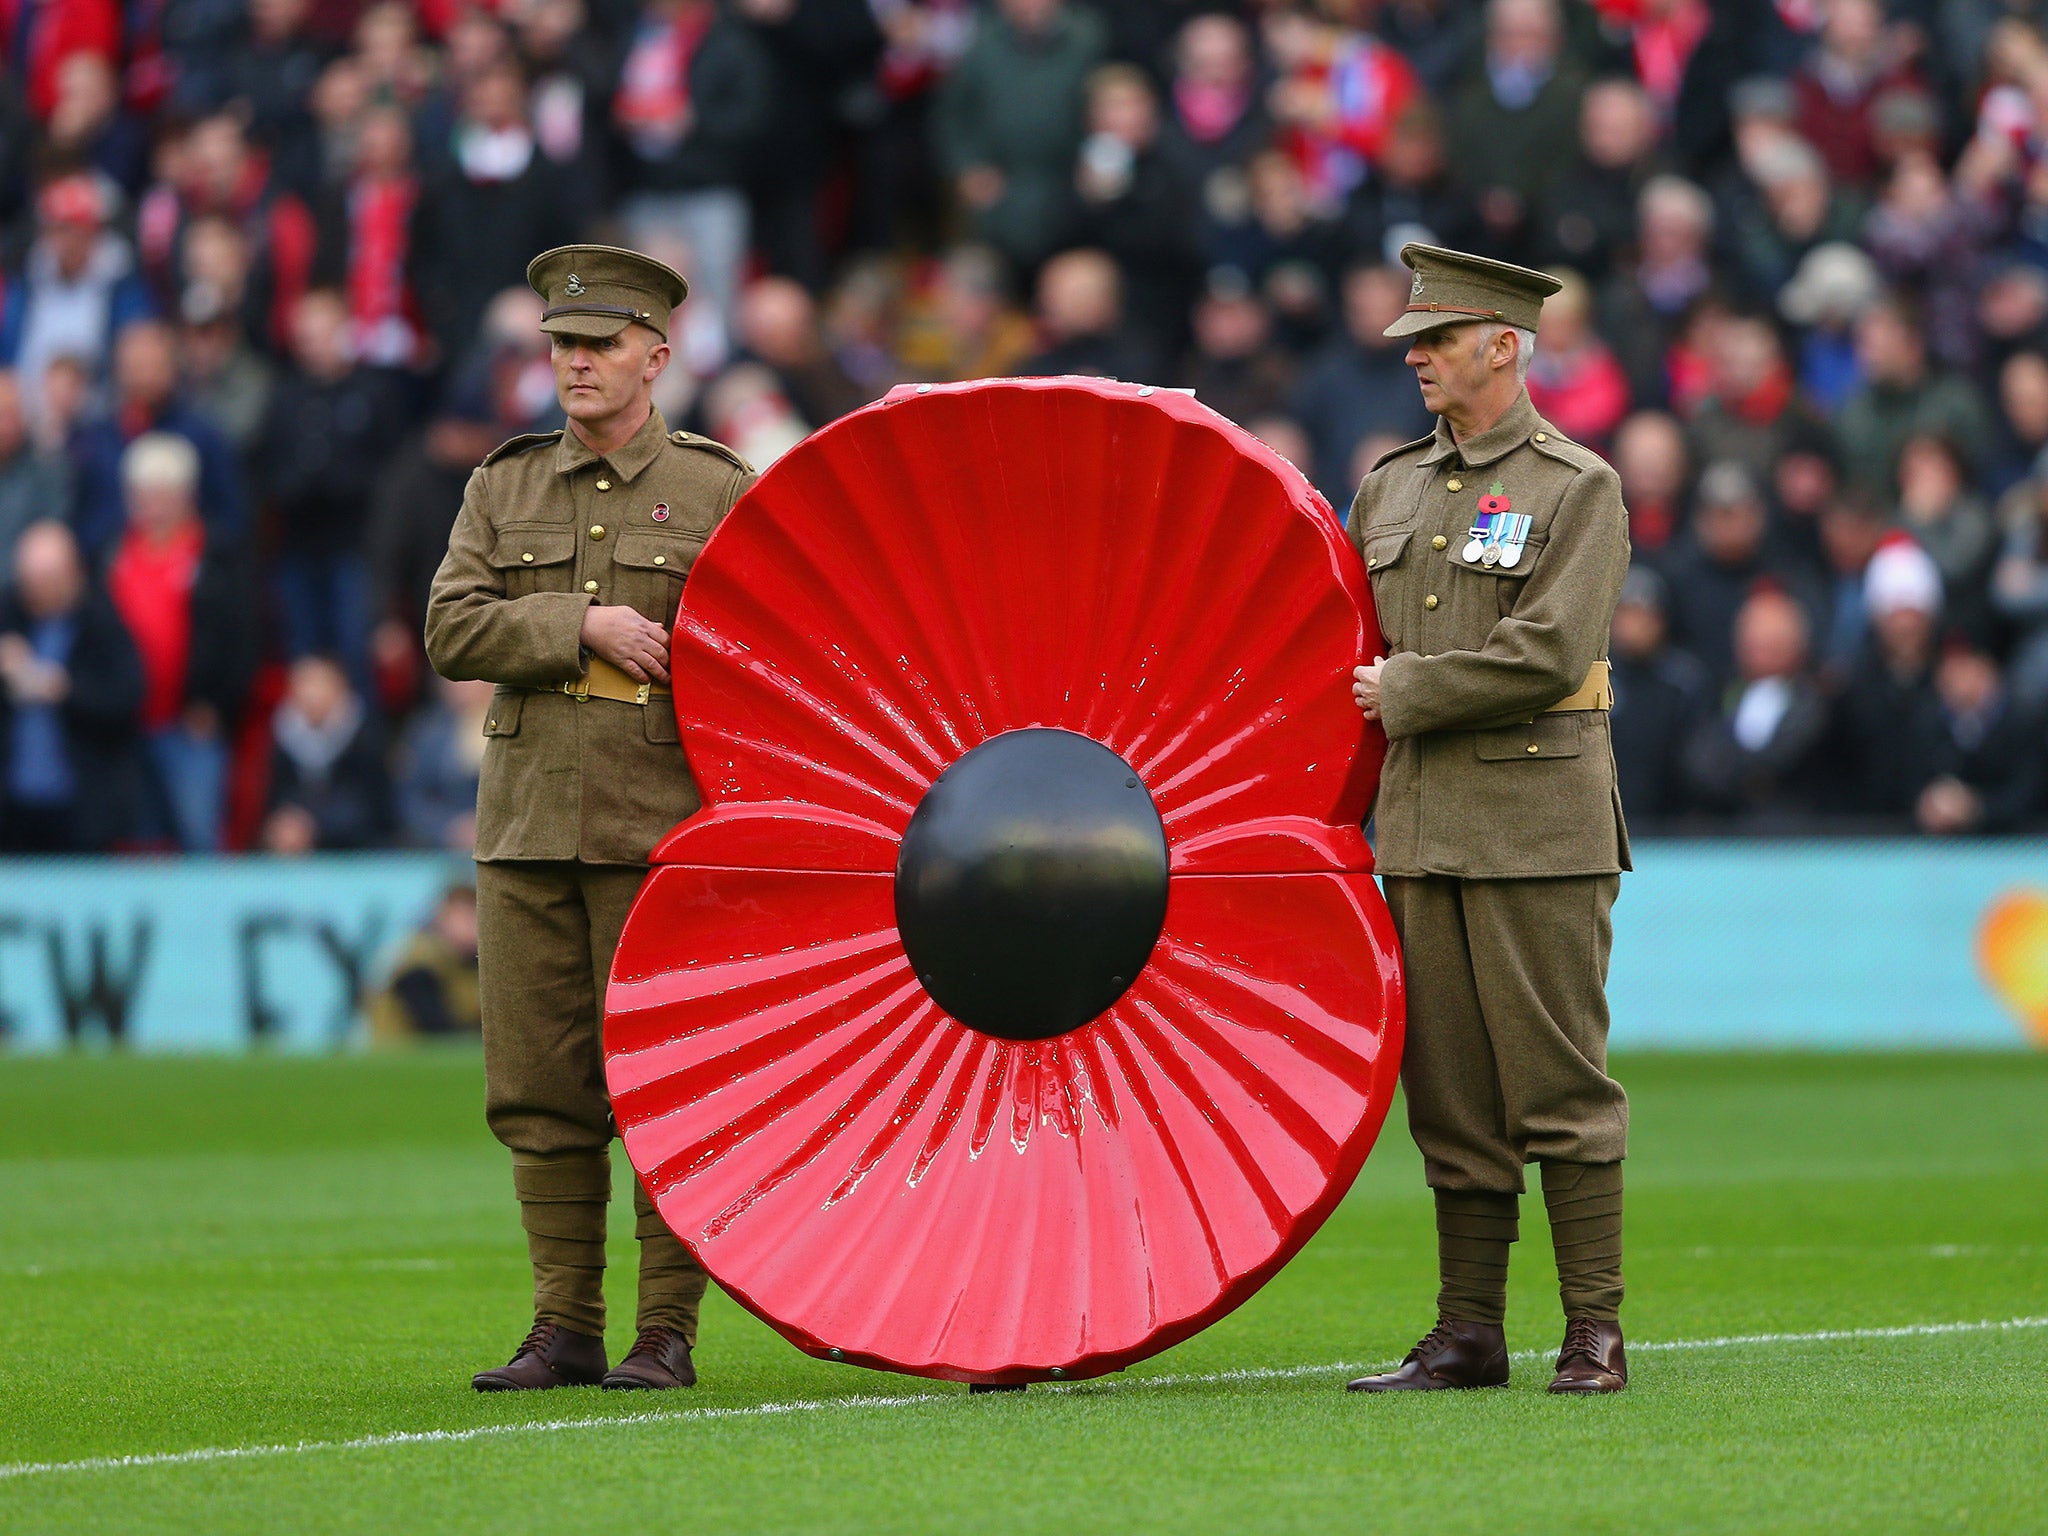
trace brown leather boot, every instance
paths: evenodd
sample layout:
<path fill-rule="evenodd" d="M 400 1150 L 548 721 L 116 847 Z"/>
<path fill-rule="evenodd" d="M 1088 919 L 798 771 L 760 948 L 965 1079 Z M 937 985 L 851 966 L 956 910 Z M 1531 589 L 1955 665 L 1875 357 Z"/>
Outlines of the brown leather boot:
<path fill-rule="evenodd" d="M 1503 1328 L 1499 1325 L 1442 1319 L 1409 1353 L 1401 1366 L 1394 1371 L 1358 1378 L 1347 1383 L 1348 1391 L 1367 1392 L 1460 1389 L 1505 1386 L 1509 1379 L 1509 1364 Z"/>
<path fill-rule="evenodd" d="M 603 1376 L 602 1384 L 605 1389 L 669 1389 L 692 1386 L 697 1382 L 690 1349 L 680 1331 L 663 1326 L 641 1328 L 633 1347 L 619 1365 Z"/>
<path fill-rule="evenodd" d="M 552 1322 L 537 1322 L 506 1366 L 477 1373 L 473 1378 L 473 1387 L 480 1392 L 534 1390 L 576 1385 L 597 1385 L 606 1375 L 606 1359 L 602 1338 L 576 1333 Z"/>
<path fill-rule="evenodd" d="M 1569 1320 L 1549 1392 L 1563 1394 L 1613 1393 L 1626 1388 L 1627 1370 L 1622 1333 L 1618 1322 L 1581 1317 Z"/>

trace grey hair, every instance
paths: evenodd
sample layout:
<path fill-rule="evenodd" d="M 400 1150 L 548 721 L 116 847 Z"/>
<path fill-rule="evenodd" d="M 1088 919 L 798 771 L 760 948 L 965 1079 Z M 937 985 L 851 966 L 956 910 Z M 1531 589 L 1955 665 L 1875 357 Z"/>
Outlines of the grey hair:
<path fill-rule="evenodd" d="M 1525 383 L 1537 342 L 1536 333 L 1532 330 L 1496 322 L 1485 322 L 1481 328 L 1480 349 L 1490 346 L 1495 337 L 1512 330 L 1518 341 L 1516 362 L 1517 380 Z"/>

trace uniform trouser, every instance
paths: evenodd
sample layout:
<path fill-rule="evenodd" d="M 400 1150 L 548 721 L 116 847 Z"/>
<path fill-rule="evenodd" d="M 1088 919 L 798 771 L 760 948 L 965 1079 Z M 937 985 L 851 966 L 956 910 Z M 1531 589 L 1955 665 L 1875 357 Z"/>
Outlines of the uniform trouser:
<path fill-rule="evenodd" d="M 535 1276 L 535 1317 L 589 1334 L 602 1334 L 605 1319 L 602 1282 L 614 1120 L 602 1066 L 603 1000 L 614 953 L 627 913 L 646 873 L 645 867 L 562 861 L 480 862 L 477 868 L 479 959 L 488 1125 L 513 1154 L 514 1176 Z M 641 1245 L 638 1325 L 676 1327 L 693 1345 L 706 1275 L 664 1224 L 635 1178 L 636 1233 Z"/>
<path fill-rule="evenodd" d="M 1426 1181 L 1436 1191 L 1446 1314 L 1497 1322 L 1525 1163 L 1542 1163 L 1567 1312 L 1611 1313 L 1619 1305 L 1620 1163 L 1626 1152 L 1627 1096 L 1605 1070 L 1609 1018 L 1605 993 L 1618 876 L 1490 880 L 1427 876 L 1382 879 L 1403 954 L 1409 1004 L 1402 1075 L 1412 1135 L 1424 1157 Z"/>

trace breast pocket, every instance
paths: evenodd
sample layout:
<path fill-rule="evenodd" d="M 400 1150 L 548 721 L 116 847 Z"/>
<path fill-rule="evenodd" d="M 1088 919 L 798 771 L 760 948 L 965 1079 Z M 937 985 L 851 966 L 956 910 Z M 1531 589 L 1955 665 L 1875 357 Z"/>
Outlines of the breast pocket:
<path fill-rule="evenodd" d="M 1512 567 L 1500 561 L 1489 567 L 1481 558 L 1466 559 L 1463 546 L 1454 551 L 1453 566 L 1477 583 L 1467 590 L 1471 599 L 1468 605 L 1480 611 L 1479 616 L 1490 625 L 1494 620 L 1510 615 L 1520 598 L 1523 583 L 1532 572 L 1546 542 L 1544 538 L 1532 538 L 1522 547 Z"/>
<path fill-rule="evenodd" d="M 500 527 L 489 563 L 501 572 L 507 597 L 516 598 L 538 592 L 563 592 L 571 590 L 575 549 L 574 528 L 553 524 L 511 524 Z"/>
<path fill-rule="evenodd" d="M 1400 527 L 1368 530 L 1362 542 L 1367 571 L 1372 587 L 1375 608 L 1380 625 L 1390 645 L 1398 647 L 1403 643 L 1403 637 L 1395 632 L 1401 625 L 1399 606 L 1390 587 L 1396 579 L 1392 573 L 1402 566 L 1415 530 L 1413 523 Z"/>
<path fill-rule="evenodd" d="M 668 628 L 673 626 L 686 576 L 705 543 L 703 534 L 626 528 L 620 532 L 613 557 L 616 576 L 616 600 L 629 605 Z"/>

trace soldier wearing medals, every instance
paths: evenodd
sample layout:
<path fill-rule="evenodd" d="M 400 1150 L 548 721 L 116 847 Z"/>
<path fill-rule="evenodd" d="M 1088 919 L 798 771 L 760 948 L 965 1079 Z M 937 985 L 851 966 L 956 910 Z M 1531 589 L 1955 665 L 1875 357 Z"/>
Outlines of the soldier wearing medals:
<path fill-rule="evenodd" d="M 516 438 L 493 451 L 471 477 L 430 597 L 426 653 L 442 676 L 497 683 L 487 722 L 476 818 L 478 937 L 487 1124 L 509 1151 L 533 1275 L 534 1325 L 508 1364 L 475 1375 L 480 1392 L 586 1385 L 638 1389 L 689 1386 L 704 1273 L 634 1181 L 639 1249 L 637 1341 L 618 1366 L 607 1368 L 603 1282 L 614 1125 L 602 1060 L 603 1003 L 614 951 L 654 844 L 700 803 L 681 750 L 667 651 L 685 580 L 708 536 L 755 477 L 750 465 L 723 444 L 667 428 L 650 395 L 668 360 L 671 314 L 688 292 L 682 277 L 633 250 L 578 245 L 544 252 L 528 266 L 528 282 L 541 296 L 565 430 Z"/>
<path fill-rule="evenodd" d="M 1408 307 L 1385 334 L 1412 338 L 1406 358 L 1438 423 L 1433 434 L 1387 453 L 1364 478 L 1350 513 L 1349 532 L 1365 560 L 1389 654 L 1355 670 L 1353 698 L 1390 742 L 1375 807 L 1377 865 L 1404 954 L 1409 1015 L 1402 1075 L 1412 1128 L 1435 1196 L 1441 1282 L 1437 1321 L 1397 1369 L 1348 1383 L 1357 1392 L 1503 1386 L 1510 1370 L 1503 1326 L 1507 1267 L 1528 1163 L 1537 1163 L 1554 1240 L 1566 1328 L 1550 1391 L 1611 1393 L 1627 1383 L 1620 1325 L 1622 1188 L 1628 1102 L 1605 1068 L 1610 911 L 1629 855 L 1610 740 L 1607 635 L 1629 558 L 1624 505 L 1615 472 L 1536 413 L 1524 384 L 1543 298 L 1561 285 L 1539 271 L 1414 243 L 1401 252 L 1414 275 Z"/>

